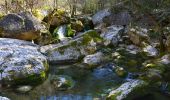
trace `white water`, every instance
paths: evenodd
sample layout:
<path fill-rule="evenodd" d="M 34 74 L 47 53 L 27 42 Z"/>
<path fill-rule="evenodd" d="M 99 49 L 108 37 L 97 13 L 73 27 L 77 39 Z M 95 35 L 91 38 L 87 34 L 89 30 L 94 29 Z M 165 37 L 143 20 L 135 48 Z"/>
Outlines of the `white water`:
<path fill-rule="evenodd" d="M 59 37 L 60 40 L 64 40 L 65 39 L 66 29 L 66 25 L 62 26 L 60 26 L 57 33 Z"/>

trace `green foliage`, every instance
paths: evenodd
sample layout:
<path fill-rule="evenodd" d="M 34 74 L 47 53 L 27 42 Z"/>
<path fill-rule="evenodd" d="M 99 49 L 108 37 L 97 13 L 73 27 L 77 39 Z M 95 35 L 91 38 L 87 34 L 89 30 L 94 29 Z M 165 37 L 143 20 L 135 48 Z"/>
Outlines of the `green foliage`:
<path fill-rule="evenodd" d="M 57 27 L 52 34 L 53 41 L 52 39 L 53 42 L 59 41 L 58 31 L 58 27 Z"/>
<path fill-rule="evenodd" d="M 66 30 L 67 35 L 66 33 L 66 35 L 67 37 L 71 37 L 75 36 L 75 30 L 71 29 L 71 24 L 68 24 Z"/>

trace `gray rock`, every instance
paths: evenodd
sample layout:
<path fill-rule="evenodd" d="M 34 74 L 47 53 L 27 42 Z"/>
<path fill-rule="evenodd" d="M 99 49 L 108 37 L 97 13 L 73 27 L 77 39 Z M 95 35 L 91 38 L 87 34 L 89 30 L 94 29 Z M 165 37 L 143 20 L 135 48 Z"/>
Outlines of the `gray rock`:
<path fill-rule="evenodd" d="M 105 9 L 103 10 L 102 10 L 96 13 L 92 18 L 93 24 L 95 25 L 103 23 L 103 19 L 107 16 L 111 15 L 110 9 Z"/>
<path fill-rule="evenodd" d="M 142 42 L 144 42 L 148 43 L 150 39 L 147 33 L 149 31 L 147 29 L 139 27 L 135 27 L 130 29 L 129 28 L 128 35 L 133 44 L 140 46 L 142 46 Z"/>
<path fill-rule="evenodd" d="M 139 80 L 132 80 L 123 84 L 118 88 L 110 92 L 107 98 L 107 100 L 123 100 L 129 98 L 130 94 L 134 93 L 136 97 L 139 93 L 141 96 L 142 94 L 143 89 L 144 91 L 144 86 L 145 88 L 148 84 L 146 82 Z M 131 100 L 133 98 L 129 99 Z M 138 94 L 137 93 L 138 91 Z"/>
<path fill-rule="evenodd" d="M 54 63 L 66 63 L 75 62 L 81 59 L 78 58 L 84 57 L 86 55 L 93 54 L 96 50 L 96 44 L 99 39 L 100 41 L 100 38 L 98 34 L 94 31 L 88 31 L 84 33 L 81 36 L 77 37 L 77 39 L 69 41 L 69 42 L 51 45 L 49 45 L 41 47 L 41 52 L 45 54 L 49 61 L 49 62 Z"/>
<path fill-rule="evenodd" d="M 41 81 L 37 79 L 44 79 L 45 77 L 45 73 L 48 68 L 47 60 L 46 59 L 39 51 L 39 46 L 35 45 L 30 42 L 14 39 L 4 38 L 0 38 L 0 65 L 1 75 L 0 80 L 5 80 L 5 82 L 11 82 L 17 84 L 26 84 L 33 83 L 33 84 L 37 81 Z"/>
<path fill-rule="evenodd" d="M 147 56 L 152 56 L 153 57 L 158 56 L 158 50 L 150 45 L 146 46 L 144 49 L 143 47 L 143 51 L 147 53 L 149 55 Z"/>
<path fill-rule="evenodd" d="M 122 26 L 117 26 L 113 25 L 109 27 L 108 26 L 106 30 L 103 30 L 102 35 L 101 33 L 101 37 L 105 40 L 104 44 L 107 45 L 112 44 L 113 45 L 117 45 L 120 39 L 121 39 L 121 35 L 123 34 L 124 27 Z"/>
<path fill-rule="evenodd" d="M 168 55 L 164 55 L 163 58 L 162 56 L 160 62 L 163 64 L 170 64 L 170 55 L 166 54 Z"/>
<path fill-rule="evenodd" d="M 128 14 L 130 13 L 126 11 L 122 11 L 118 13 L 113 13 L 109 16 L 105 16 L 107 17 L 103 18 L 103 22 L 107 24 L 108 25 L 128 25 L 130 23 L 131 19 L 132 19 L 130 14 Z"/>
<path fill-rule="evenodd" d="M 116 13 L 112 12 L 112 10 L 108 8 L 103 10 L 102 10 L 98 12 L 92 17 L 92 22 L 93 20 L 94 25 L 100 25 L 101 23 L 105 23 L 107 25 L 128 25 L 130 23 L 131 19 L 132 19 L 130 14 L 128 13 L 130 12 L 124 11 L 120 11 L 119 13 L 115 12 Z"/>
<path fill-rule="evenodd" d="M 3 37 L 15 38 L 25 40 L 30 40 L 37 39 L 40 35 L 40 30 L 42 29 L 46 29 L 44 28 L 46 27 L 41 24 L 40 23 L 30 12 L 22 12 L 24 13 L 14 14 L 9 14 L 5 16 L 5 17 L 0 20 L 0 28 L 2 29 L 2 33 L 1 33 Z"/>
<path fill-rule="evenodd" d="M 11 100 L 9 98 L 0 96 L 0 100 Z"/>
<path fill-rule="evenodd" d="M 129 45 L 126 47 L 126 51 L 127 51 L 132 54 L 136 54 L 140 52 L 140 51 L 139 47 L 138 47 L 134 45 Z"/>
<path fill-rule="evenodd" d="M 91 66 L 101 64 L 103 62 L 104 58 L 104 54 L 100 52 L 98 52 L 96 53 L 91 55 L 87 55 L 83 60 L 83 63 L 87 64 Z"/>

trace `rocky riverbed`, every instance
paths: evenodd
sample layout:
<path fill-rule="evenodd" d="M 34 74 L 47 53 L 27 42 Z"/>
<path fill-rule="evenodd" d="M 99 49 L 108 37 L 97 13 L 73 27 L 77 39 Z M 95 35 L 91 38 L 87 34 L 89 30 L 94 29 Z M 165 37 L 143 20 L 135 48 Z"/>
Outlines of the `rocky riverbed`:
<path fill-rule="evenodd" d="M 152 100 L 169 100 L 170 96 L 170 91 L 169 78 L 170 72 L 169 67 L 170 63 L 169 46 L 169 38 L 164 40 L 166 50 L 162 53 L 161 46 L 157 38 L 152 37 L 150 33 L 151 29 L 145 27 L 135 26 L 130 26 L 129 24 L 132 20 L 131 15 L 127 12 L 123 12 L 115 14 L 108 9 L 105 9 L 92 16 L 84 16 L 72 18 L 65 12 L 56 12 L 45 17 L 43 21 L 40 21 L 29 12 L 14 14 L 9 14 L 0 19 L 0 99 L 3 100 Z"/>

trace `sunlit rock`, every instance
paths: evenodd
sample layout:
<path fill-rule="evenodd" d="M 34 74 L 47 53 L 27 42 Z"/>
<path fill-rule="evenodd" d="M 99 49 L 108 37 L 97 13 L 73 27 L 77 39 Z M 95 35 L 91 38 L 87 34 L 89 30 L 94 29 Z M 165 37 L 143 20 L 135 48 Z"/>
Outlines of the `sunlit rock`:
<path fill-rule="evenodd" d="M 31 43 L 32 42 L 28 42 L 21 40 L 4 38 L 0 38 L 0 69 L 1 75 L 0 80 L 4 80 L 3 83 L 3 84 L 7 84 L 14 85 L 12 84 L 20 85 L 25 84 L 23 85 L 30 84 L 36 84 L 40 82 L 45 79 L 46 75 L 46 71 L 48 70 L 48 64 L 46 59 L 39 51 L 39 46 Z"/>
<path fill-rule="evenodd" d="M 83 60 L 83 63 L 87 64 L 91 66 L 93 66 L 101 64 L 104 60 L 105 58 L 104 59 L 104 54 L 102 52 L 98 52 L 96 53 L 91 55 L 87 55 Z"/>
<path fill-rule="evenodd" d="M 120 100 L 129 99 L 129 100 L 133 99 L 138 96 L 143 95 L 142 93 L 144 93 L 148 84 L 145 82 L 141 80 L 132 80 L 128 82 L 126 82 L 116 89 L 110 92 L 107 98 L 107 100 Z"/>
<path fill-rule="evenodd" d="M 158 56 L 158 50 L 152 46 L 150 45 L 146 46 L 144 49 L 143 47 L 143 51 L 147 53 L 148 56 L 152 56 L 153 57 Z"/>
<path fill-rule="evenodd" d="M 30 12 L 21 12 L 23 13 L 13 14 L 9 14 L 4 17 L 0 20 L 0 28 L 1 28 L 3 33 L 2 36 L 2 37 L 15 38 L 25 40 L 32 40 L 37 39 L 40 35 L 40 30 L 45 29 L 45 26 L 40 23 Z"/>

